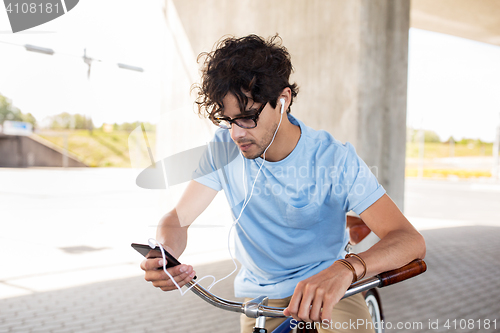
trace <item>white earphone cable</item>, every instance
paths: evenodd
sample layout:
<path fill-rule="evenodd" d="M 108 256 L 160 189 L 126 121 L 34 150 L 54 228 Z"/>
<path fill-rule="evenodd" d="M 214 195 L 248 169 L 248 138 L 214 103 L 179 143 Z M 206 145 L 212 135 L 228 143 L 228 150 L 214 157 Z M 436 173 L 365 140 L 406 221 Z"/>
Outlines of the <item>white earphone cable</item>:
<path fill-rule="evenodd" d="M 284 99 L 280 99 L 281 105 L 281 109 L 280 120 L 270 143 L 264 151 L 262 164 L 260 166 L 253 183 L 248 199 L 246 198 L 247 194 L 245 178 L 245 159 L 240 150 L 243 161 L 243 177 L 244 195 L 245 199 L 239 215 L 236 220 L 232 223 L 228 235 L 228 251 L 235 267 L 233 271 L 224 277 L 218 280 L 212 275 L 205 276 L 195 282 L 194 284 L 184 291 L 181 288 L 166 268 L 166 260 L 164 250 L 160 243 L 156 240 L 151 238 L 148 241 L 150 247 L 152 248 L 159 247 L 162 253 L 163 263 L 163 271 L 167 274 L 179 291 L 182 296 L 192 288 L 206 278 L 212 277 L 213 281 L 207 288 L 208 291 L 216 284 L 226 279 L 236 272 L 238 267 L 233 256 L 230 246 L 230 239 L 231 233 L 236 224 L 238 224 L 244 210 L 252 197 L 256 182 L 265 162 L 265 154 L 274 141 L 282 121 L 284 106 Z"/>
<path fill-rule="evenodd" d="M 263 154 L 263 161 L 260 167 L 252 185 L 252 188 L 250 192 L 250 196 L 244 202 L 242 208 L 238 217 L 232 224 L 230 230 L 228 234 L 228 249 L 229 253 L 234 265 L 235 265 L 235 269 L 231 273 L 226 276 L 215 282 L 210 286 L 212 286 L 221 281 L 227 278 L 233 274 L 237 269 L 237 265 L 234 259 L 230 246 L 230 238 L 231 232 L 236 225 L 238 224 L 244 210 L 248 204 L 253 194 L 253 191 L 255 187 L 256 182 L 265 162 L 265 154 L 274 141 L 275 138 L 282 121 L 282 119 L 284 104 L 283 100 L 280 100 L 282 106 L 279 123 L 275 131 L 272 139 L 270 143 L 264 151 Z M 245 197 L 246 199 L 245 172 L 243 175 L 243 183 L 245 190 Z M 243 162 L 243 170 L 245 170 L 245 160 L 242 154 Z"/>

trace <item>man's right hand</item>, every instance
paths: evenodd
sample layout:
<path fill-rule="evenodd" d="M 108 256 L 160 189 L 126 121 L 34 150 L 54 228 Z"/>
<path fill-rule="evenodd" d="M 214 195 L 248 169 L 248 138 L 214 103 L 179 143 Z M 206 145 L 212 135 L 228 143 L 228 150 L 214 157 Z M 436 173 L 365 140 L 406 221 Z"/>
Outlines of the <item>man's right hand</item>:
<path fill-rule="evenodd" d="M 140 266 L 145 272 L 145 280 L 153 283 L 153 286 L 157 287 L 164 291 L 168 291 L 178 289 L 163 269 L 163 258 L 150 258 L 142 261 Z M 183 264 L 177 266 L 168 268 L 167 270 L 172 276 L 180 287 L 191 281 L 196 274 L 192 266 Z"/>
<path fill-rule="evenodd" d="M 201 214 L 214 198 L 218 192 L 215 190 L 196 181 L 191 180 L 176 207 L 171 211 L 163 216 L 158 225 L 156 237 L 163 244 L 170 244 L 176 251 L 167 246 L 163 245 L 166 250 L 175 257 L 181 256 L 187 244 L 187 229 L 196 218 Z M 145 272 L 145 280 L 152 282 L 153 285 L 165 291 L 174 290 L 176 287 L 173 282 L 163 270 L 162 266 L 161 258 L 151 258 L 143 261 L 140 266 Z M 192 266 L 181 264 L 181 265 L 166 269 L 180 287 L 193 279 L 196 274 Z"/>

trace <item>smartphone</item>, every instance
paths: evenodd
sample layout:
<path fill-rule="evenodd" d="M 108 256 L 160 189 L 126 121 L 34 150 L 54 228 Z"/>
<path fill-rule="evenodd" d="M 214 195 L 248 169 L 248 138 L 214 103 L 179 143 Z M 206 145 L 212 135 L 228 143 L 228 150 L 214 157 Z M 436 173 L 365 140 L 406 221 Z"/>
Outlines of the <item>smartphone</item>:
<path fill-rule="evenodd" d="M 131 246 L 145 257 L 149 259 L 152 258 L 162 258 L 161 250 L 160 250 L 159 246 L 156 246 L 153 250 L 149 245 L 133 243 L 132 242 Z M 163 248 L 165 255 L 165 257 L 167 261 L 166 268 L 174 267 L 181 264 L 176 258 L 171 255 L 168 251 Z M 163 269 L 163 267 L 159 267 L 158 270 Z M 194 279 L 198 278 L 195 275 L 193 279 Z"/>
<path fill-rule="evenodd" d="M 160 248 L 157 246 L 153 249 L 148 245 L 133 243 L 132 242 L 131 246 L 145 257 L 149 259 L 152 258 L 162 258 L 162 254 Z M 168 251 L 164 249 L 165 257 L 167 261 L 167 265 L 166 266 L 167 268 L 174 267 L 181 264 L 176 258 L 171 255 Z"/>

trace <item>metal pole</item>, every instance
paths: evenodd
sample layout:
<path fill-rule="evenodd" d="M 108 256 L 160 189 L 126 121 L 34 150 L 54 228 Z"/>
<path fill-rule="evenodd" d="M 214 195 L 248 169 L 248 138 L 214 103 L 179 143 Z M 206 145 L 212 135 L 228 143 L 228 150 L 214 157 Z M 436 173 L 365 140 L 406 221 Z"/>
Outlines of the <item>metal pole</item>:
<path fill-rule="evenodd" d="M 421 127 L 419 131 L 419 136 L 418 134 L 419 140 L 419 161 L 418 174 L 418 178 L 421 179 L 423 178 L 424 170 L 424 152 L 425 140 L 425 136 L 423 128 Z"/>
<path fill-rule="evenodd" d="M 450 157 L 454 157 L 455 149 L 455 141 L 452 136 L 450 139 L 449 145 L 450 147 Z"/>
<path fill-rule="evenodd" d="M 68 133 L 65 133 L 64 136 L 64 144 L 63 161 L 63 168 L 67 168 L 68 166 L 68 148 L 69 144 L 68 143 Z"/>
<path fill-rule="evenodd" d="M 493 160 L 492 177 L 493 179 L 498 180 L 500 177 L 499 159 L 500 139 L 500 123 L 497 125 L 495 138 L 493 146 Z"/>

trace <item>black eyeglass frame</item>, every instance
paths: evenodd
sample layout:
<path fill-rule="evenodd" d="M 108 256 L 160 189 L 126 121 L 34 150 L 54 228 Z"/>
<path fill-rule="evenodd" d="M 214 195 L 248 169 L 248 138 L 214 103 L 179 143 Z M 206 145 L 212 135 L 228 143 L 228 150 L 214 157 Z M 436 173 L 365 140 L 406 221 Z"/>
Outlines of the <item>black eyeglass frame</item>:
<path fill-rule="evenodd" d="M 236 117 L 232 119 L 228 117 L 216 117 L 216 116 L 211 118 L 212 122 L 217 126 L 226 129 L 230 129 L 231 127 L 228 128 L 224 126 L 221 126 L 220 121 L 226 121 L 230 123 L 231 125 L 235 124 L 240 127 L 246 129 L 251 129 L 256 127 L 258 118 L 264 109 L 267 104 L 267 101 L 266 103 L 262 103 L 262 104 L 256 112 L 252 115 L 244 116 L 246 115 Z M 239 122 L 236 121 L 243 119 L 253 120 L 254 124 L 254 126 L 248 127 L 243 126 L 237 123 Z"/>

